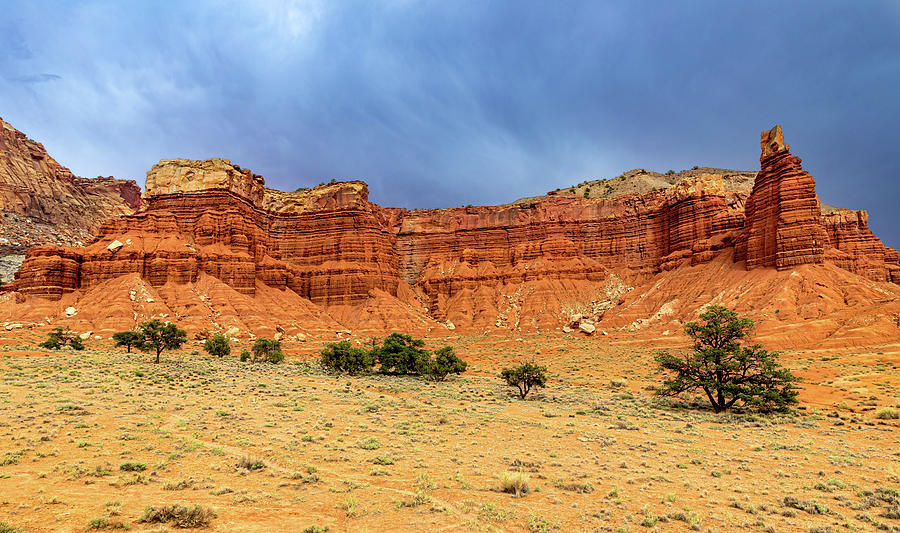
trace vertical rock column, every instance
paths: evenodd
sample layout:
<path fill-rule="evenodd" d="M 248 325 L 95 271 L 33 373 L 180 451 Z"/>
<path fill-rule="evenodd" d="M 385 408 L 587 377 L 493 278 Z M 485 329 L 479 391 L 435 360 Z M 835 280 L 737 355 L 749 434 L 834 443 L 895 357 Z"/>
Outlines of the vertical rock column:
<path fill-rule="evenodd" d="M 748 269 L 759 266 L 774 267 L 780 270 L 804 264 L 823 263 L 827 236 L 821 218 L 819 201 L 815 191 L 815 180 L 801 168 L 801 159 L 792 155 L 784 141 L 781 126 L 777 126 L 761 134 L 761 170 L 757 176 L 751 193 L 746 203 L 744 232 L 736 254 L 736 260 L 745 260 Z"/>

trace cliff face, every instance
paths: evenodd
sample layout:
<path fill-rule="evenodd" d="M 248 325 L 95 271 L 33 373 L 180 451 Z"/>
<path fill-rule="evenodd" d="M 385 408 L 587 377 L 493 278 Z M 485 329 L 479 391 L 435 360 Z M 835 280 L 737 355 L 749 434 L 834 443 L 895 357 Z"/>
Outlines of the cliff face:
<path fill-rule="evenodd" d="M 101 223 L 114 216 L 133 213 L 140 205 L 140 189 L 134 181 L 117 180 L 111 177 L 88 179 L 77 177 L 51 157 L 40 143 L 30 139 L 0 118 L 0 265 L 0 282 L 11 281 L 11 273 L 16 271 L 27 248 L 47 243 L 78 244 L 88 241 Z"/>
<path fill-rule="evenodd" d="M 828 245 L 825 256 L 827 261 L 857 274 L 876 281 L 886 281 L 900 284 L 900 253 L 893 249 L 885 246 L 872 232 L 868 226 L 868 213 L 864 211 L 857 211 L 845 209 L 839 209 L 822 215 L 822 221 L 828 237 Z"/>
<path fill-rule="evenodd" d="M 771 131 L 761 133 L 761 168 L 747 202 L 745 213 L 746 220 L 745 229 L 738 250 L 738 258 L 745 260 L 748 268 L 763 266 L 784 269 L 801 265 L 823 263 L 827 239 L 821 219 L 821 212 L 813 178 L 801 168 L 801 160 L 790 153 L 789 146 L 785 144 L 780 126 L 775 126 Z"/>
<path fill-rule="evenodd" d="M 92 232 L 104 221 L 114 216 L 131 213 L 140 206 L 140 189 L 133 180 L 117 180 L 111 177 L 92 179 L 79 178 L 52 158 L 41 144 L 30 139 L 0 118 L 0 211 L 55 225 L 64 225 Z"/>
<path fill-rule="evenodd" d="M 203 161 L 165 160 L 150 170 L 141 211 L 109 220 L 98 229 L 96 238 L 85 248 L 49 246 L 30 248 L 18 280 L 5 290 L 58 299 L 74 291 L 82 295 L 125 279 L 138 280 L 168 296 L 168 308 L 186 317 L 204 315 L 215 325 L 222 308 L 242 300 L 245 324 L 268 324 L 268 309 L 279 301 L 312 302 L 280 311 L 281 321 L 310 317 L 317 305 L 340 321 L 369 324 L 375 329 L 434 327 L 542 329 L 564 325 L 572 313 L 625 328 L 633 318 L 622 306 L 633 289 L 661 283 L 659 276 L 695 269 L 723 269 L 723 262 L 746 261 L 746 268 L 767 267 L 783 270 L 826 262 L 873 281 L 900 281 L 900 257 L 869 232 L 865 212 L 821 213 L 813 179 L 789 152 L 778 127 L 762 135 L 761 170 L 749 195 L 714 173 L 698 173 L 665 189 L 607 199 L 553 195 L 512 205 L 413 211 L 382 207 L 368 202 L 368 189 L 363 182 L 342 182 L 292 194 L 266 189 L 262 178 L 223 159 Z M 678 315 L 678 294 L 637 299 L 626 307 L 656 316 Z M 230 292 L 231 301 L 213 306 L 210 295 Z M 205 287 L 198 304 L 184 304 L 196 287 Z M 121 311 L 122 320 L 138 320 L 138 308 Z"/>

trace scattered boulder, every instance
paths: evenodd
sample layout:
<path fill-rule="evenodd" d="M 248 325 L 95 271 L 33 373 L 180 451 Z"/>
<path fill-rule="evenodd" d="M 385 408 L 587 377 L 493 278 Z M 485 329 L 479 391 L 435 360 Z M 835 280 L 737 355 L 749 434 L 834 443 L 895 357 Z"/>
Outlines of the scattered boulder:
<path fill-rule="evenodd" d="M 77 314 L 77 309 L 74 307 L 70 306 L 65 309 L 65 312 L 67 317 L 71 317 Z"/>
<path fill-rule="evenodd" d="M 117 252 L 120 248 L 124 246 L 124 244 L 120 241 L 116 239 L 117 240 L 113 240 L 107 247 L 107 250 L 113 253 Z"/>
<path fill-rule="evenodd" d="M 81 340 L 84 341 L 89 340 L 91 336 L 93 333 L 92 331 L 88 331 L 82 333 L 78 335 Z"/>
<path fill-rule="evenodd" d="M 579 324 L 579 329 L 586 334 L 590 335 L 595 331 L 596 327 L 592 324 L 588 322 L 583 322 Z"/>

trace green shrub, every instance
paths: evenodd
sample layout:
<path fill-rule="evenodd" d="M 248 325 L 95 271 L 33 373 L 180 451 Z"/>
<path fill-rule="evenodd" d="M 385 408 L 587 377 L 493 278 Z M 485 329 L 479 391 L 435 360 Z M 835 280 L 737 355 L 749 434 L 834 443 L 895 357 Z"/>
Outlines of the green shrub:
<path fill-rule="evenodd" d="M 65 346 L 70 346 L 75 350 L 83 350 L 84 346 L 80 338 L 76 335 L 72 331 L 62 327 L 57 327 L 49 333 L 47 340 L 39 344 L 40 347 L 47 349 L 59 350 Z"/>
<path fill-rule="evenodd" d="M 204 349 L 211 355 L 221 357 L 223 357 L 231 354 L 231 350 L 229 338 L 226 335 L 218 333 L 204 342 Z"/>
<path fill-rule="evenodd" d="M 765 351 L 760 345 L 742 345 L 751 335 L 754 325 L 752 319 L 739 317 L 736 313 L 722 306 L 712 305 L 700 316 L 701 322 L 689 322 L 684 327 L 684 332 L 694 340 L 691 351 L 682 355 L 674 355 L 662 351 L 656 358 L 661 369 L 675 374 L 655 393 L 659 395 L 675 396 L 685 392 L 702 390 L 716 413 L 727 410 L 739 402 L 746 408 L 765 412 L 786 409 L 789 405 L 797 403 L 798 387 L 794 384 L 799 380 L 778 363 L 778 353 Z"/>
<path fill-rule="evenodd" d="M 244 349 L 240 354 L 239 359 L 242 362 L 246 362 L 251 360 L 251 354 L 248 350 Z"/>
<path fill-rule="evenodd" d="M 376 347 L 373 351 L 380 366 L 380 372 L 387 374 L 406 374 L 417 371 L 417 365 L 423 353 L 428 353 L 423 349 L 424 341 L 420 339 L 413 339 L 410 335 L 393 332 L 388 336 L 380 347 Z"/>
<path fill-rule="evenodd" d="M 116 332 L 112 337 L 115 342 L 115 347 L 125 346 L 127 348 L 127 352 L 131 353 L 131 348 L 140 346 L 140 345 L 143 340 L 143 336 L 138 332 L 132 331 Z"/>
<path fill-rule="evenodd" d="M 546 371 L 546 367 L 541 365 L 536 365 L 530 362 L 527 362 L 515 367 L 507 368 L 502 370 L 501 375 L 508 385 L 517 387 L 520 398 L 524 399 L 529 392 L 534 387 L 544 387 L 547 380 Z"/>
<path fill-rule="evenodd" d="M 457 356 L 453 348 L 449 346 L 436 350 L 433 357 L 427 352 L 421 354 L 417 364 L 417 369 L 420 374 L 434 381 L 444 381 L 448 375 L 452 373 L 459 374 L 465 371 L 467 367 L 467 363 Z"/>
<path fill-rule="evenodd" d="M 370 351 L 359 347 L 353 347 L 349 341 L 344 340 L 337 343 L 329 343 L 322 349 L 320 361 L 322 366 L 327 369 L 338 372 L 346 372 L 350 374 L 357 374 L 371 371 L 374 366 L 376 357 L 374 351 Z"/>
<path fill-rule="evenodd" d="M 276 340 L 272 340 L 264 338 L 257 338 L 252 348 L 253 362 L 267 362 L 276 364 L 281 363 L 284 359 L 284 355 L 281 349 L 281 342 Z"/>
<path fill-rule="evenodd" d="M 125 471 L 136 472 L 140 472 L 146 470 L 146 464 L 138 462 L 126 462 L 120 465 L 120 470 Z"/>
<path fill-rule="evenodd" d="M 177 328 L 175 324 L 170 322 L 164 323 L 158 319 L 154 319 L 139 324 L 141 338 L 137 347 L 143 351 L 148 352 L 156 352 L 156 357 L 155 362 L 159 363 L 161 351 L 168 349 L 179 349 L 187 340 L 187 335 L 185 331 Z"/>

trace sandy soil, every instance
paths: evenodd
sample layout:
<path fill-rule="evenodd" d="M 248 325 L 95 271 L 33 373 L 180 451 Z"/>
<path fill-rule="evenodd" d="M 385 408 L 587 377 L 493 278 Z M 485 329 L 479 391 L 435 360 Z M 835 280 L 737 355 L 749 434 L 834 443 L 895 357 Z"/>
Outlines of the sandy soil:
<path fill-rule="evenodd" d="M 35 349 L 37 332 L 5 332 L 0 349 L 0 522 L 25 531 L 84 531 L 91 526 L 165 532 L 174 524 L 138 522 L 147 506 L 200 505 L 215 512 L 209 531 L 736 531 L 900 531 L 900 421 L 877 419 L 878 410 L 900 404 L 900 344 L 838 350 L 796 350 L 784 354 L 784 364 L 805 378 L 801 409 L 789 416 L 720 415 L 658 401 L 651 391 L 660 381 L 651 361 L 658 344 L 630 337 L 590 338 L 563 335 L 473 336 L 434 340 L 454 345 L 471 366 L 466 374 L 436 385 L 413 377 L 351 377 L 325 374 L 313 363 L 322 341 L 289 346 L 287 363 L 248 365 L 231 358 L 213 360 L 191 346 L 154 364 L 148 355 L 112 350 L 107 341 L 90 341 L 84 353 L 49 353 Z M 532 358 L 550 367 L 549 386 L 520 401 L 496 374 L 511 361 Z M 498 490 L 509 472 L 527 474 L 528 493 L 518 497 Z"/>

